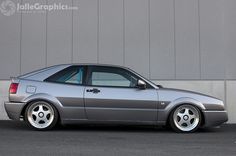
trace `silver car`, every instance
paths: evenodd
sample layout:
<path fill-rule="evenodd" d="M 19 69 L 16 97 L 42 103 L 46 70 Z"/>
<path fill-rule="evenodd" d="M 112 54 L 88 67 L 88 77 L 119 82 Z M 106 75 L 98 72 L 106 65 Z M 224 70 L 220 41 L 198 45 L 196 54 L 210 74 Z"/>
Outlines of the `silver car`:
<path fill-rule="evenodd" d="M 46 68 L 23 75 L 16 78 L 12 78 L 12 82 L 9 91 L 9 102 L 5 102 L 5 109 L 10 119 L 17 120 L 23 119 L 31 127 L 38 130 L 47 130 L 53 128 L 56 124 L 85 123 L 129 124 L 148 125 L 168 125 L 174 130 L 178 132 L 194 132 L 200 127 L 208 127 L 217 126 L 227 121 L 228 117 L 223 102 L 216 98 L 198 93 L 182 90 L 166 88 L 155 84 L 128 68 L 124 67 L 110 65 L 90 64 L 65 64 L 63 65 L 58 65 Z"/>

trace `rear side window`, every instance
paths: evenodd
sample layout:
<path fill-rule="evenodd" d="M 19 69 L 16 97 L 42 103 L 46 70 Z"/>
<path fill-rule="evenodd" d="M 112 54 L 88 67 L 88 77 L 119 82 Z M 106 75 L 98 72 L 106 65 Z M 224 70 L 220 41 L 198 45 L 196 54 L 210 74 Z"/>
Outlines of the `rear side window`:
<path fill-rule="evenodd" d="M 78 66 L 74 66 L 67 68 L 51 76 L 44 81 L 51 82 L 59 83 L 72 84 L 81 84 L 83 83 L 84 71 L 84 67 Z"/>

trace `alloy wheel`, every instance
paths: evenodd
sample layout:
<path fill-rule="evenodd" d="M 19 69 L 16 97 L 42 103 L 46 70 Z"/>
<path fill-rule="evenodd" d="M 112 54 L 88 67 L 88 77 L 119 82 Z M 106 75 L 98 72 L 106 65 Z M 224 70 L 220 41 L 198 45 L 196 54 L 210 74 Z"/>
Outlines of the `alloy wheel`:
<path fill-rule="evenodd" d="M 38 129 L 43 129 L 49 127 L 52 123 L 54 119 L 55 114 L 54 110 L 51 105 L 45 102 L 41 101 L 39 102 L 33 103 L 33 104 L 29 106 L 27 113 L 27 118 L 29 123 L 34 127 Z"/>
<path fill-rule="evenodd" d="M 173 118 L 174 123 L 177 128 L 182 131 L 187 132 L 194 130 L 199 125 L 200 121 L 200 114 L 197 108 L 191 105 L 183 105 L 179 107 L 174 111 Z"/>

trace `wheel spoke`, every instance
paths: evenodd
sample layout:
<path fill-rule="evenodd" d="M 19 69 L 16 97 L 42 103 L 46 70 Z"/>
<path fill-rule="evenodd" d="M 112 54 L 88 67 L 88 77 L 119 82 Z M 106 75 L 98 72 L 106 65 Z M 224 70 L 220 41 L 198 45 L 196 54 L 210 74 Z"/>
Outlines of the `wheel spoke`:
<path fill-rule="evenodd" d="M 189 115 L 189 109 L 187 108 L 185 108 L 184 114 L 187 115 Z"/>
<path fill-rule="evenodd" d="M 39 105 L 39 110 L 37 111 L 41 112 L 45 111 L 43 109 L 43 105 Z"/>
<path fill-rule="evenodd" d="M 48 110 L 43 112 L 45 117 L 46 115 L 47 117 L 47 115 L 52 113 Z"/>
<path fill-rule="evenodd" d="M 45 116 L 40 120 L 42 120 L 46 123 L 43 124 L 47 124 L 49 120 L 45 117 L 47 116 Z"/>
<path fill-rule="evenodd" d="M 38 116 L 36 115 L 38 115 L 38 111 L 32 111 L 32 115 Z"/>
<path fill-rule="evenodd" d="M 189 115 L 189 120 L 197 118 L 196 117 L 196 115 L 194 113 L 193 115 Z"/>
<path fill-rule="evenodd" d="M 187 125 L 187 127 L 191 126 L 191 124 L 190 120 L 189 120 L 185 122 Z"/>
<path fill-rule="evenodd" d="M 178 112 L 177 115 L 178 116 L 182 119 L 184 115 L 183 113 Z"/>
<path fill-rule="evenodd" d="M 36 115 L 36 120 L 34 121 L 36 124 L 40 124 L 39 123 L 41 119 L 37 116 Z"/>
<path fill-rule="evenodd" d="M 185 121 L 183 119 L 182 117 L 178 123 L 181 127 L 184 122 L 185 124 Z"/>

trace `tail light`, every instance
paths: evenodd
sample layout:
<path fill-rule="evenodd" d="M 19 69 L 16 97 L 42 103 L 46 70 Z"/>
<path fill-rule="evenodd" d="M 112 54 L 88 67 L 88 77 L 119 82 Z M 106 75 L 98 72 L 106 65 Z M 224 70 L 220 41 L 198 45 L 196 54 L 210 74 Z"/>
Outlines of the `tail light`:
<path fill-rule="evenodd" d="M 11 83 L 9 91 L 10 94 L 16 94 L 17 93 L 18 85 L 20 84 L 16 83 Z"/>

